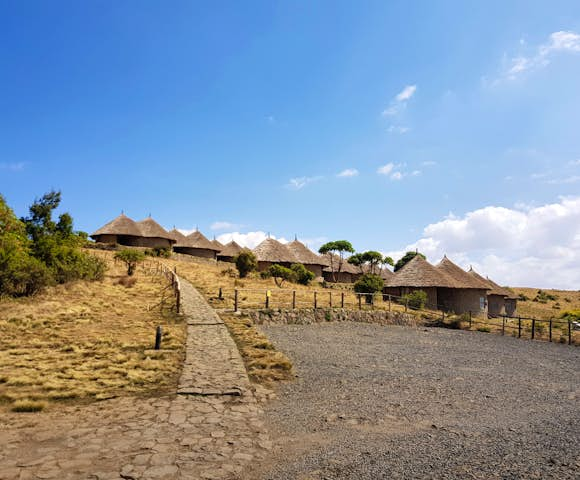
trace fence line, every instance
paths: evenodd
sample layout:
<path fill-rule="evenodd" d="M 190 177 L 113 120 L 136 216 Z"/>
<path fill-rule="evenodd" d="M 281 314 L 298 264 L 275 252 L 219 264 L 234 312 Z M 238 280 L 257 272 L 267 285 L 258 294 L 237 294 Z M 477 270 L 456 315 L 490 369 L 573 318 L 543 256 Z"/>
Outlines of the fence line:
<path fill-rule="evenodd" d="M 180 280 L 177 274 L 177 266 L 172 270 L 162 263 L 157 261 L 158 262 L 147 262 L 142 265 L 143 269 L 148 273 L 152 275 L 160 275 L 165 277 L 171 284 L 175 298 L 176 310 L 178 314 L 181 312 L 181 289 Z"/>

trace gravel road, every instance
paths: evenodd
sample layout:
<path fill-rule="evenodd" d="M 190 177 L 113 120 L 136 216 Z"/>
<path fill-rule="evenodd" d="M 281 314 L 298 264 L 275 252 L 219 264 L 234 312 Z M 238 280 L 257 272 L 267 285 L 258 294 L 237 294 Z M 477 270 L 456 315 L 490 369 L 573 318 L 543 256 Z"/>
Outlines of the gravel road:
<path fill-rule="evenodd" d="M 280 387 L 278 399 L 266 406 L 265 419 L 276 445 L 272 458 L 245 475 L 246 479 L 384 479 L 388 478 L 491 479 L 580 478 L 580 348 L 541 342 L 533 342 L 484 333 L 456 331 L 432 328 L 424 329 L 349 323 L 330 323 L 314 325 L 291 325 L 262 327 L 270 339 L 293 360 L 298 378 Z"/>

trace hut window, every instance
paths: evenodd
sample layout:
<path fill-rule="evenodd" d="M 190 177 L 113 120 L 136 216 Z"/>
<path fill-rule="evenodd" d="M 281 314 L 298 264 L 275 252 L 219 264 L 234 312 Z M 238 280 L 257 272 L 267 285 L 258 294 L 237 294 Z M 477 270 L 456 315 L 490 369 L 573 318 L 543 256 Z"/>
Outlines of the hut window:
<path fill-rule="evenodd" d="M 480 308 L 481 310 L 485 310 L 486 306 L 486 301 L 485 297 L 481 296 L 480 297 Z"/>

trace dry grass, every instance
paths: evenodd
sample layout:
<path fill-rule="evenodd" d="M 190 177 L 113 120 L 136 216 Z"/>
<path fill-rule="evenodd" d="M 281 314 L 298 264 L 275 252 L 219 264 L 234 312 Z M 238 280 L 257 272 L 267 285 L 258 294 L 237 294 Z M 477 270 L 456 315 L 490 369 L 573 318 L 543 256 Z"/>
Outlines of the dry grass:
<path fill-rule="evenodd" d="M 554 296 L 556 300 L 549 300 L 545 303 L 533 300 L 537 297 L 538 289 L 532 288 L 510 288 L 517 295 L 524 295 L 530 299 L 526 301 L 518 300 L 517 313 L 522 316 L 542 319 L 559 318 L 563 312 L 571 310 L 580 310 L 580 291 L 554 290 L 543 290 L 546 294 Z"/>
<path fill-rule="evenodd" d="M 270 385 L 276 381 L 287 380 L 293 378 L 292 364 L 288 358 L 282 353 L 276 350 L 272 343 L 256 327 L 250 318 L 244 315 L 226 314 L 222 314 L 221 317 L 226 324 L 238 346 L 244 360 L 249 375 L 251 379 L 261 384 Z"/>
<path fill-rule="evenodd" d="M 124 273 L 122 266 L 113 264 L 111 253 L 98 252 L 109 260 L 110 268 L 103 282 L 78 282 L 52 288 L 32 299 L 0 300 L 0 409 L 21 410 L 28 405 L 45 403 L 49 408 L 57 402 L 88 401 L 123 395 L 150 394 L 172 390 L 176 384 L 182 361 L 185 330 L 180 320 L 166 308 L 160 306 L 170 307 L 171 296 L 162 277 L 145 275 L 141 270 L 135 274 L 135 283 L 123 281 Z M 164 334 L 161 353 L 150 351 L 154 343 L 156 325 L 163 325 Z"/>

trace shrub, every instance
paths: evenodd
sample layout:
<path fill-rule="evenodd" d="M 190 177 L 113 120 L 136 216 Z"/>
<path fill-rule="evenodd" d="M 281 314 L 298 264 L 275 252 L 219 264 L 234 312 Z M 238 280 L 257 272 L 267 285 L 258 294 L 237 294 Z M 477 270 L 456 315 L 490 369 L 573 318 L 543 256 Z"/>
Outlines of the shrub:
<path fill-rule="evenodd" d="M 403 296 L 407 303 L 410 308 L 415 310 L 419 310 L 424 308 L 427 302 L 427 293 L 421 290 L 417 290 Z"/>
<path fill-rule="evenodd" d="M 122 249 L 115 254 L 114 258 L 123 262 L 124 262 L 127 268 L 127 275 L 131 277 L 134 273 L 138 263 L 144 260 L 145 257 L 142 251 L 137 250 L 129 249 Z"/>
<path fill-rule="evenodd" d="M 528 301 L 529 301 L 529 297 L 522 293 L 521 292 L 518 296 L 518 300 L 523 302 Z"/>
<path fill-rule="evenodd" d="M 237 276 L 236 270 L 230 267 L 228 267 L 228 268 L 221 271 L 220 274 L 220 275 L 225 277 L 226 276 L 232 278 L 236 278 Z"/>
<path fill-rule="evenodd" d="M 264 280 L 272 278 L 271 277 L 271 275 L 269 271 L 267 270 L 263 270 L 265 271 L 260 272 L 260 278 Z"/>
<path fill-rule="evenodd" d="M 268 271 L 274 279 L 275 283 L 280 288 L 285 281 L 293 282 L 296 281 L 296 275 L 294 271 L 288 268 L 282 266 L 278 264 L 274 264 L 269 267 Z"/>
<path fill-rule="evenodd" d="M 482 326 L 477 328 L 477 331 L 486 333 L 490 333 L 491 331 L 490 327 Z"/>
<path fill-rule="evenodd" d="M 370 294 L 365 296 L 366 302 L 371 304 L 373 294 L 377 293 L 382 291 L 384 286 L 384 280 L 380 276 L 372 274 L 364 274 L 354 285 L 354 289 L 355 293 Z"/>
<path fill-rule="evenodd" d="M 134 286 L 137 281 L 136 277 L 125 276 L 118 279 L 117 284 L 121 285 L 127 288 L 130 288 Z"/>
<path fill-rule="evenodd" d="M 397 261 L 394 267 L 394 271 L 396 272 L 399 270 L 416 256 L 419 255 L 424 259 L 426 259 L 425 255 L 420 253 L 417 251 L 408 251 L 402 258 Z"/>
<path fill-rule="evenodd" d="M 561 319 L 573 321 L 580 321 L 580 310 L 570 310 L 568 311 L 564 311 L 560 316 Z"/>
<path fill-rule="evenodd" d="M 143 252 L 147 256 L 165 258 L 170 258 L 172 254 L 171 249 L 170 247 L 153 247 L 155 248 L 147 249 Z"/>
<path fill-rule="evenodd" d="M 17 412 L 35 412 L 42 411 L 46 407 L 46 403 L 41 401 L 37 401 L 29 400 L 23 399 L 25 400 L 18 400 L 14 403 L 12 407 L 12 411 Z"/>
<path fill-rule="evenodd" d="M 296 282 L 303 285 L 307 285 L 315 278 L 315 274 L 309 270 L 302 264 L 292 264 L 291 269 L 294 273 L 296 278 Z"/>
<path fill-rule="evenodd" d="M 256 270 L 258 266 L 257 260 L 255 256 L 252 252 L 247 250 L 242 250 L 238 255 L 234 257 L 234 262 L 239 273 L 240 278 L 244 278 L 251 272 Z"/>

